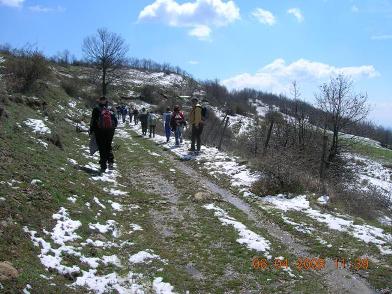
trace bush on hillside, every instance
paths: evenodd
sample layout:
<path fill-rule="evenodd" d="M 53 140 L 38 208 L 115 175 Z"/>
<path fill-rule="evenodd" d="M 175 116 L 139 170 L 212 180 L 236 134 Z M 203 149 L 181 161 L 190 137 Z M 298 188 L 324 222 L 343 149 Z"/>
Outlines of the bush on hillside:
<path fill-rule="evenodd" d="M 81 88 L 80 81 L 77 79 L 63 79 L 61 82 L 61 86 L 67 94 L 69 96 L 74 98 L 80 96 L 82 91 L 81 92 Z"/>
<path fill-rule="evenodd" d="M 391 199 L 381 192 L 375 187 L 368 186 L 366 190 L 362 190 L 357 188 L 351 187 L 348 189 L 344 184 L 341 183 L 328 186 L 328 194 L 330 197 L 331 203 L 344 209 L 348 214 L 360 217 L 366 219 L 373 220 L 383 215 L 392 215 L 391 209 L 392 205 Z"/>
<path fill-rule="evenodd" d="M 27 48 L 25 49 L 17 50 L 13 51 L 13 55 L 10 55 L 5 61 L 3 70 L 5 79 L 6 78 L 8 87 L 12 90 L 18 92 L 28 92 L 37 80 L 42 79 L 48 77 L 50 73 L 50 69 L 49 64 L 43 54 L 36 49 Z"/>

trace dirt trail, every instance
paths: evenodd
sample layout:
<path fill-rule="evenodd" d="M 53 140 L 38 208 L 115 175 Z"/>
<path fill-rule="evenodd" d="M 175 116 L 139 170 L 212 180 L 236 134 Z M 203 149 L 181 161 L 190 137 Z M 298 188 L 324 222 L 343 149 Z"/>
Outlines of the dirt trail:
<path fill-rule="evenodd" d="M 254 221 L 256 226 L 267 230 L 269 234 L 279 240 L 290 248 L 290 251 L 299 257 L 312 257 L 312 256 L 308 247 L 302 244 L 292 235 L 286 231 L 282 230 L 278 225 L 267 220 L 246 202 L 226 189 L 222 188 L 205 177 L 184 162 L 181 161 L 173 155 L 166 151 L 169 155 L 170 160 L 176 164 L 176 167 L 184 173 L 194 178 L 202 186 L 211 192 L 219 195 L 226 201 L 230 203 L 247 215 L 250 220 Z M 360 293 L 376 293 L 365 280 L 349 271 L 345 269 L 336 269 L 333 259 L 326 259 L 326 268 L 320 271 L 320 278 L 324 279 L 329 286 L 329 291 L 332 293 L 351 293 L 355 294 Z"/>

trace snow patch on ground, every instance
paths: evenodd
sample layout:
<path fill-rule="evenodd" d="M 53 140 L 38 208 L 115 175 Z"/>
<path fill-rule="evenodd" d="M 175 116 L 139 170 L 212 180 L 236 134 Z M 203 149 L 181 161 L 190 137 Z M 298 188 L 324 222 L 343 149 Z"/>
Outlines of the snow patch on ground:
<path fill-rule="evenodd" d="M 152 250 L 148 250 L 148 249 L 144 251 L 141 251 L 129 257 L 129 262 L 134 263 L 147 263 L 151 262 L 152 259 L 155 259 L 162 260 L 159 255 L 154 254 Z"/>
<path fill-rule="evenodd" d="M 38 179 L 33 179 L 30 184 L 33 185 L 37 185 L 42 183 L 42 181 Z"/>
<path fill-rule="evenodd" d="M 234 134 L 239 135 L 241 135 L 247 133 L 251 128 L 253 124 L 254 126 L 254 119 L 248 116 L 246 116 L 237 114 L 235 115 L 227 115 L 227 117 L 229 120 L 228 127 L 230 127 L 234 133 Z M 226 117 L 226 113 L 220 110 L 219 108 L 215 107 L 211 107 L 211 108 L 214 112 L 218 118 L 223 120 Z"/>
<path fill-rule="evenodd" d="M 129 193 L 127 192 L 111 188 L 110 189 L 105 187 L 103 190 L 107 193 L 108 193 L 114 196 L 121 196 L 126 195 Z"/>
<path fill-rule="evenodd" d="M 93 180 L 95 181 L 99 181 L 112 183 L 117 184 L 117 182 L 116 178 L 118 174 L 116 170 L 112 170 L 114 171 L 110 171 L 100 174 L 102 175 L 92 177 Z"/>
<path fill-rule="evenodd" d="M 113 248 L 118 247 L 120 246 L 116 243 L 109 241 L 106 242 L 99 240 L 86 239 L 86 241 L 81 243 L 82 246 L 90 245 L 96 247 L 105 249 L 108 248 Z"/>
<path fill-rule="evenodd" d="M 25 288 L 23 289 L 23 293 L 26 294 L 30 294 L 30 289 L 31 291 L 32 287 L 30 284 L 27 284 Z"/>
<path fill-rule="evenodd" d="M 141 226 L 137 224 L 132 224 L 130 225 L 132 229 L 132 231 L 142 231 L 143 230 Z"/>
<path fill-rule="evenodd" d="M 326 205 L 327 204 L 329 200 L 329 196 L 323 195 L 325 196 L 320 196 L 317 200 L 318 203 L 322 205 Z"/>
<path fill-rule="evenodd" d="M 387 216 L 381 216 L 383 217 L 379 217 L 378 220 L 381 224 L 389 226 L 392 226 L 392 218 L 391 218 Z"/>
<path fill-rule="evenodd" d="M 98 223 L 94 224 L 89 223 L 89 228 L 92 230 L 96 230 L 103 234 L 110 232 L 112 233 L 113 237 L 117 238 L 119 236 L 119 232 L 117 228 L 117 222 L 113 220 L 110 220 L 106 221 L 106 224 L 102 224 Z"/>
<path fill-rule="evenodd" d="M 123 211 L 123 205 L 120 204 L 116 202 L 114 202 L 110 200 L 107 202 L 110 203 L 112 207 L 113 210 L 118 211 Z"/>
<path fill-rule="evenodd" d="M 73 165 L 78 165 L 78 162 L 75 160 L 70 158 L 66 159 L 69 160 L 67 161 Z"/>
<path fill-rule="evenodd" d="M 231 225 L 236 229 L 240 236 L 241 237 L 237 239 L 237 243 L 244 244 L 250 249 L 267 253 L 267 258 L 272 258 L 272 256 L 268 254 L 270 250 L 270 242 L 263 237 L 257 234 L 250 230 L 244 225 L 228 215 L 228 213 L 222 209 L 216 206 L 212 203 L 213 204 L 204 205 L 203 207 L 209 210 L 213 210 L 215 216 L 217 216 L 220 221 L 225 225 Z"/>
<path fill-rule="evenodd" d="M 67 211 L 64 207 L 61 207 L 58 213 L 54 214 L 52 218 L 58 221 L 57 222 L 54 228 L 52 234 L 51 232 L 52 239 L 56 244 L 63 245 L 67 242 L 76 240 L 81 238 L 75 232 L 78 228 L 82 226 L 81 221 L 75 221 L 71 220 Z"/>
<path fill-rule="evenodd" d="M 106 265 L 110 264 L 114 265 L 118 267 L 121 267 L 121 262 L 119 258 L 115 255 L 110 255 L 112 256 L 103 256 L 102 259 L 104 264 Z"/>
<path fill-rule="evenodd" d="M 75 195 L 69 197 L 66 199 L 72 203 L 76 203 L 77 199 L 77 197 L 73 197 L 77 195 Z"/>
<path fill-rule="evenodd" d="M 95 203 L 99 206 L 104 209 L 106 209 L 106 206 L 102 204 L 98 198 L 94 196 L 93 200 L 94 200 Z"/>
<path fill-rule="evenodd" d="M 304 212 L 309 217 L 317 221 L 318 222 L 326 224 L 329 229 L 347 233 L 360 240 L 366 243 L 376 244 L 382 254 L 392 254 L 392 235 L 385 233 L 383 229 L 365 224 L 361 225 L 355 224 L 350 216 L 342 215 L 333 215 L 329 213 L 324 213 L 318 210 L 311 208 L 310 204 L 305 195 L 298 196 L 290 199 L 287 198 L 283 195 L 279 195 L 275 196 L 270 196 L 262 198 L 260 201 L 265 204 L 271 204 L 276 208 L 285 212 L 291 210 Z"/>
<path fill-rule="evenodd" d="M 30 127 L 35 133 L 44 134 L 50 134 L 51 132 L 51 130 L 47 127 L 43 121 L 39 119 L 34 119 L 30 118 L 26 120 L 25 119 L 24 124 Z"/>
<path fill-rule="evenodd" d="M 153 156 L 156 157 L 161 157 L 161 155 L 155 152 L 151 152 L 149 149 L 148 153 Z"/>
<path fill-rule="evenodd" d="M 163 282 L 163 278 L 159 277 L 158 277 L 154 279 L 153 284 L 153 290 L 158 294 L 167 294 L 174 293 L 173 291 L 174 287 L 169 283 L 167 283 Z"/>
<path fill-rule="evenodd" d="M 123 278 L 116 273 L 112 273 L 102 276 L 97 275 L 97 270 L 93 269 L 88 270 L 90 271 L 82 271 L 82 276 L 78 277 L 73 285 L 85 287 L 98 294 L 105 293 L 111 293 L 114 291 L 118 293 L 144 293 L 143 288 L 140 284 L 133 283 L 134 277 L 133 273 L 129 273 L 127 277 Z"/>
<path fill-rule="evenodd" d="M 353 171 L 356 176 L 356 181 L 355 186 L 366 192 L 372 187 L 376 188 L 379 190 L 392 201 L 392 170 L 385 167 L 381 164 L 375 161 L 362 156 L 346 153 L 342 156 L 348 161 L 347 165 Z M 349 188 L 352 183 L 348 184 Z"/>

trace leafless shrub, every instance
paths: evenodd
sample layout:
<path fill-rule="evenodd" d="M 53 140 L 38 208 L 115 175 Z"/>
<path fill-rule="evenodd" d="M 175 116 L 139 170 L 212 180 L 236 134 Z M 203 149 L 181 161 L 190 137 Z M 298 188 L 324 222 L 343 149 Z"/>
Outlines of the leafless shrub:
<path fill-rule="evenodd" d="M 68 96 L 73 97 L 77 97 L 81 95 L 82 91 L 81 92 L 82 86 L 79 79 L 73 78 L 75 79 L 63 79 L 61 82 L 61 86 L 67 94 Z"/>
<path fill-rule="evenodd" d="M 384 214 L 392 214 L 392 205 L 391 198 L 387 195 L 379 190 L 378 188 L 368 185 L 366 190 L 355 188 L 348 188 L 341 184 L 337 185 L 330 185 L 328 189 L 328 194 L 330 195 L 332 203 L 343 208 L 347 212 L 351 215 L 354 215 L 369 220 L 373 220 Z"/>
<path fill-rule="evenodd" d="M 12 55 L 9 56 L 6 60 L 4 70 L 4 76 L 7 81 L 8 86 L 11 90 L 19 92 L 28 92 L 37 80 L 42 79 L 50 75 L 50 71 L 49 64 L 43 54 L 36 49 L 30 47 L 26 47 L 26 48 L 18 50 L 14 50 Z"/>

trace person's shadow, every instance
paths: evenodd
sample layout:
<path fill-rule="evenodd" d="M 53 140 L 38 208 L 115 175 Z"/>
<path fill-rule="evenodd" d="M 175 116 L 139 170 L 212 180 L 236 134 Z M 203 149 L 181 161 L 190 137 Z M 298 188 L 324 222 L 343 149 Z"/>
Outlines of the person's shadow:
<path fill-rule="evenodd" d="M 99 176 L 101 174 L 99 170 L 84 166 L 76 166 L 78 167 L 74 167 L 77 169 L 85 172 L 90 175 L 95 176 Z"/>

